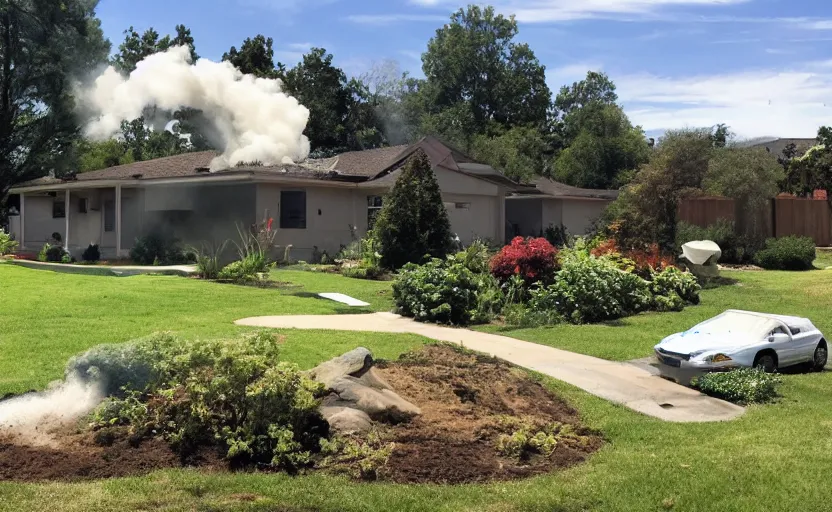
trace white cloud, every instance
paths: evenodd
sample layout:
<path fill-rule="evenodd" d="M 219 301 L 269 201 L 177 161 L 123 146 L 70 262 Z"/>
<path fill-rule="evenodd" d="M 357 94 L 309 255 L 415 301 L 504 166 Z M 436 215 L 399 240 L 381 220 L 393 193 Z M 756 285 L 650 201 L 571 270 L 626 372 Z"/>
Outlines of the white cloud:
<path fill-rule="evenodd" d="M 653 15 L 665 8 L 701 6 L 724 6 L 745 3 L 752 0 L 495 0 L 491 2 L 500 12 L 516 15 L 519 21 L 532 23 L 566 21 L 599 17 L 630 15 Z M 410 3 L 431 8 L 445 7 L 456 8 L 460 4 L 455 0 L 411 0 Z"/>
<path fill-rule="evenodd" d="M 794 137 L 813 137 L 819 126 L 829 124 L 832 119 L 832 70 L 813 63 L 788 71 L 765 70 L 730 73 L 707 76 L 675 77 L 671 78 L 647 74 L 614 76 L 620 99 L 632 121 L 648 131 L 687 127 L 709 126 L 719 123 L 726 123 L 741 137 L 771 136 Z"/>
<path fill-rule="evenodd" d="M 376 15 L 351 15 L 347 17 L 348 21 L 359 24 L 372 25 L 386 25 L 400 23 L 417 22 L 443 23 L 448 21 L 449 16 L 427 15 L 399 14 L 380 14 Z"/>
<path fill-rule="evenodd" d="M 589 71 L 602 71 L 603 66 L 599 63 L 595 62 L 582 62 L 565 65 L 560 67 L 547 69 L 546 76 L 547 83 L 553 92 L 557 93 L 563 85 L 571 85 L 575 82 L 585 79 Z"/>

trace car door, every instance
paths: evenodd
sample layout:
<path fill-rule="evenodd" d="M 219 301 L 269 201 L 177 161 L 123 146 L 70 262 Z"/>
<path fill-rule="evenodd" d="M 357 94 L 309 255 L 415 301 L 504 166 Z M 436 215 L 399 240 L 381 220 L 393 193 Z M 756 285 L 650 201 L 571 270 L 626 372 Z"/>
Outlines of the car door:
<path fill-rule="evenodd" d="M 772 331 L 768 336 L 769 348 L 773 349 L 777 354 L 778 358 L 778 367 L 784 367 L 789 366 L 795 363 L 797 355 L 791 334 L 785 328 L 781 326 Z"/>
<path fill-rule="evenodd" d="M 812 330 L 802 330 L 798 328 L 791 328 L 792 332 L 792 342 L 794 354 L 793 359 L 793 364 L 797 364 L 807 362 L 813 360 L 815 349 L 819 340 L 816 332 Z"/>

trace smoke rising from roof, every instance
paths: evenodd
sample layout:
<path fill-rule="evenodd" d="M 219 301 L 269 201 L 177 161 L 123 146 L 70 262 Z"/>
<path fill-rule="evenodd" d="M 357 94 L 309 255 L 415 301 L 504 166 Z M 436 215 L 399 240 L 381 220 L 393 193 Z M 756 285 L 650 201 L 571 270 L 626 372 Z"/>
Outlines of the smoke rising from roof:
<path fill-rule="evenodd" d="M 138 63 L 136 70 L 128 77 L 122 76 L 111 66 L 96 78 L 93 85 L 80 91 L 81 104 L 93 117 L 85 129 L 86 136 L 99 140 L 108 139 L 119 133 L 122 122 L 139 118 L 147 107 L 152 107 L 171 112 L 184 108 L 192 108 L 202 111 L 207 119 L 211 120 L 225 145 L 220 156 L 212 162 L 211 169 L 215 171 L 232 167 L 238 163 L 258 161 L 268 165 L 302 161 L 309 155 L 309 140 L 303 134 L 309 118 L 309 111 L 294 98 L 283 92 L 281 80 L 259 78 L 243 74 L 229 63 L 201 59 L 192 65 L 188 47 L 180 46 L 150 56 Z"/>

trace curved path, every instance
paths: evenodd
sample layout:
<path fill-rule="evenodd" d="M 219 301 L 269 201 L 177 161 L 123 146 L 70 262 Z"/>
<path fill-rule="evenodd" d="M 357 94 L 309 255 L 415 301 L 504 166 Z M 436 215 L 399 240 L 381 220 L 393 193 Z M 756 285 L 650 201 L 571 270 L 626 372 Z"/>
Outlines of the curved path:
<path fill-rule="evenodd" d="M 626 363 L 613 362 L 498 335 L 421 323 L 390 313 L 316 316 L 281 316 L 250 318 L 237 321 L 237 325 L 285 329 L 310 329 L 417 334 L 435 340 L 458 344 L 468 349 L 488 354 L 576 386 L 592 394 L 622 405 L 641 413 L 671 422 L 705 422 L 730 420 L 741 416 L 745 410 L 741 407 L 713 398 L 653 375 L 645 369 Z"/>

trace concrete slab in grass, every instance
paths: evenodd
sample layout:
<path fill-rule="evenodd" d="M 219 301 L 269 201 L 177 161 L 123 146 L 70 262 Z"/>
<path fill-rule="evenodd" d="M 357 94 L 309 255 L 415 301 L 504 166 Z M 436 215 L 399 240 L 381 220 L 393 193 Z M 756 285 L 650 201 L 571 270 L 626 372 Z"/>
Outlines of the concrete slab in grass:
<path fill-rule="evenodd" d="M 186 277 L 196 274 L 197 270 L 195 265 L 162 266 L 120 266 L 86 265 L 39 262 L 27 260 L 10 260 L 14 265 L 37 270 L 44 270 L 62 273 L 85 275 L 126 277 L 151 274 L 162 275 L 170 275 Z"/>

